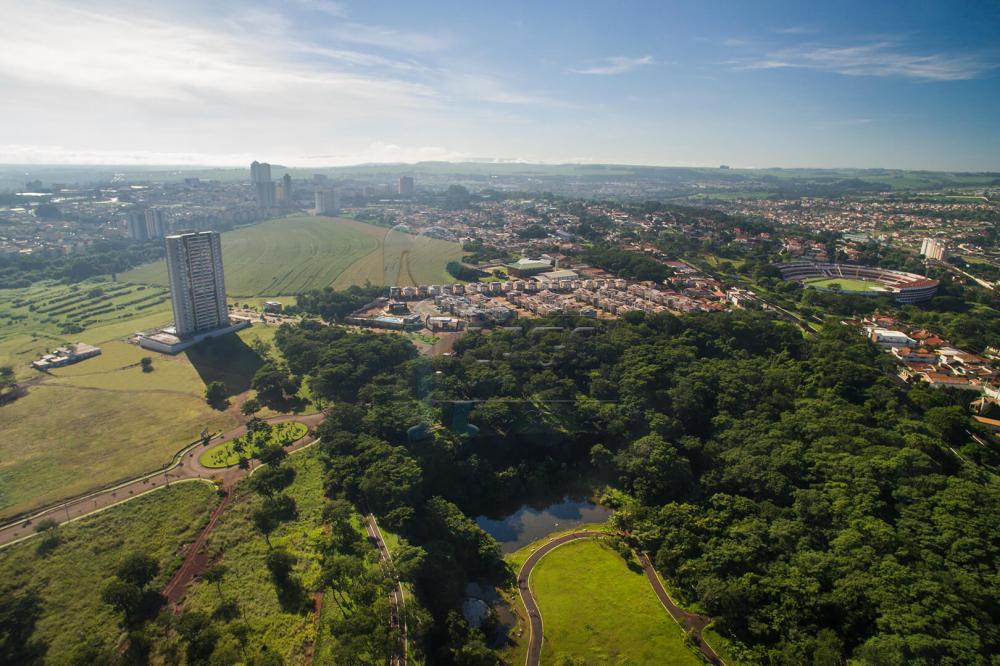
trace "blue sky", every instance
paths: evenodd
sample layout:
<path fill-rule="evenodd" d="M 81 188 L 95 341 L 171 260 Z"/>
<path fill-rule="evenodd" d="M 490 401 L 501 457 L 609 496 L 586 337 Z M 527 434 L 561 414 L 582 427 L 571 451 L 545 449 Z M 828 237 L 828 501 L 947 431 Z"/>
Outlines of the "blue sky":
<path fill-rule="evenodd" d="M 0 91 L 0 162 L 242 164 L 254 158 L 301 166 L 442 159 L 800 167 L 854 166 L 1000 171 L 1000 2 L 979 2 L 452 2 L 246 1 L 38 0 L 6 4 L 0 26 Z"/>

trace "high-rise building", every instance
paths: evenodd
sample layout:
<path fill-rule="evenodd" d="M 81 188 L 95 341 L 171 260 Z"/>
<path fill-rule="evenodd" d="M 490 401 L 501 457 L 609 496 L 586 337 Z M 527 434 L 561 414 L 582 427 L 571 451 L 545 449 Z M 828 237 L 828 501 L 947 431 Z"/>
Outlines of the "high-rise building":
<path fill-rule="evenodd" d="M 921 247 L 921 255 L 927 258 L 941 261 L 947 256 L 947 244 L 942 240 L 931 238 L 924 238 Z"/>
<path fill-rule="evenodd" d="M 283 175 L 282 181 L 284 193 L 284 198 L 287 203 L 291 203 L 293 199 L 292 180 L 290 175 L 287 173 Z"/>
<path fill-rule="evenodd" d="M 334 215 L 338 213 L 340 208 L 339 193 L 335 188 L 330 188 L 315 191 L 315 202 L 314 215 Z"/>
<path fill-rule="evenodd" d="M 166 255 L 176 334 L 182 340 L 202 332 L 229 326 L 222 259 L 220 236 L 217 232 L 205 231 L 166 236 Z"/>
<path fill-rule="evenodd" d="M 255 161 L 251 164 L 251 179 L 254 186 L 257 203 L 260 208 L 271 208 L 275 207 L 276 201 L 276 191 L 275 184 L 271 179 L 271 165 L 267 163 L 262 163 Z"/>
<path fill-rule="evenodd" d="M 251 165 L 251 179 L 253 183 L 271 181 L 271 171 L 269 163 L 262 163 L 255 161 Z"/>
<path fill-rule="evenodd" d="M 406 196 L 412 196 L 414 193 L 414 181 L 413 177 L 407 176 L 401 176 L 398 181 L 398 187 L 397 191 L 399 195 Z"/>
<path fill-rule="evenodd" d="M 145 221 L 147 236 L 149 239 L 162 238 L 167 234 L 167 226 L 163 209 L 151 208 L 145 211 Z"/>
<path fill-rule="evenodd" d="M 143 241 L 148 239 L 145 214 L 140 210 L 134 210 L 127 213 L 127 228 L 129 237 L 134 240 L 139 241 Z"/>

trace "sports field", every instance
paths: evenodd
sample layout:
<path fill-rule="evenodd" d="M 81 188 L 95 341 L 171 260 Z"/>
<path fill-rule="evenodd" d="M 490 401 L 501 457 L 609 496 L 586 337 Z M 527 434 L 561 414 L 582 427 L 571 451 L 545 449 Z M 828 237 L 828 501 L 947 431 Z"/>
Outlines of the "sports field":
<path fill-rule="evenodd" d="M 294 216 L 274 220 L 224 233 L 222 239 L 227 293 L 233 298 L 292 295 L 308 289 L 332 285 L 338 288 L 368 282 L 375 284 L 403 285 L 454 282 L 445 269 L 447 262 L 461 259 L 461 248 L 459 244 L 421 236 L 415 236 L 344 218 Z M 138 267 L 120 276 L 123 281 L 161 285 L 167 285 L 166 262 L 160 261 Z"/>
<path fill-rule="evenodd" d="M 867 291 L 876 292 L 882 292 L 887 291 L 886 287 L 876 282 L 849 278 L 815 278 L 817 279 L 806 280 L 805 284 L 809 286 L 827 289 L 838 286 L 842 291 L 863 292 Z"/>
<path fill-rule="evenodd" d="M 188 482 L 161 489 L 99 513 L 58 527 L 62 542 L 44 556 L 36 554 L 39 536 L 0 550 L 0 594 L 18 597 L 34 590 L 41 599 L 41 614 L 31 637 L 49 645 L 44 664 L 111 663 L 122 633 L 118 615 L 101 600 L 101 592 L 124 554 L 139 551 L 157 559 L 160 570 L 151 587 L 162 587 L 181 563 L 182 545 L 193 540 L 219 499 L 211 485 L 203 482 Z M 94 646 L 102 657 L 90 655 L 85 662 L 74 661 L 73 653 L 88 645 Z"/>
<path fill-rule="evenodd" d="M 532 573 L 530 583 L 538 602 L 544 626 L 544 639 L 541 657 L 542 665 L 564 664 L 565 656 L 586 664 L 663 664 L 696 666 L 703 663 L 687 646 L 681 629 L 659 602 L 640 567 L 629 567 L 618 553 L 597 540 L 585 539 L 560 546 L 541 559 Z"/>

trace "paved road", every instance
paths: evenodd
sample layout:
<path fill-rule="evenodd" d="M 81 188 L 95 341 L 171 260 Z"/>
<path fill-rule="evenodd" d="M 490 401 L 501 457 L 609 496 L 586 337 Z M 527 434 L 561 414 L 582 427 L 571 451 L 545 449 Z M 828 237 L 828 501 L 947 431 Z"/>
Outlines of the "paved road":
<path fill-rule="evenodd" d="M 383 570 L 388 575 L 392 575 L 395 583 L 390 595 L 390 623 L 392 628 L 401 631 L 401 640 L 391 660 L 391 666 L 406 666 L 406 654 L 407 630 L 404 618 L 402 614 L 404 598 L 403 587 L 393 571 L 391 554 L 385 544 L 381 531 L 373 514 L 369 513 L 366 517 L 366 529 L 370 540 L 378 549 Z"/>
<path fill-rule="evenodd" d="M 34 535 L 33 525 L 42 520 L 51 519 L 61 524 L 86 516 L 176 482 L 200 479 L 219 479 L 224 489 L 229 489 L 239 479 L 251 471 L 234 467 L 219 469 L 205 467 L 197 460 L 204 448 L 199 443 L 188 448 L 173 464 L 168 467 L 119 484 L 113 487 L 93 492 L 41 510 L 27 517 L 0 526 L 0 548 Z M 284 415 L 266 419 L 270 424 L 288 421 L 302 421 L 312 430 L 325 418 L 322 413 L 307 415 Z M 246 434 L 245 424 L 211 441 L 212 446 Z M 308 435 L 287 448 L 289 452 L 308 446 L 313 440 Z"/>
<path fill-rule="evenodd" d="M 578 539 L 602 537 L 608 535 L 603 532 L 583 530 L 558 537 L 540 547 L 525 561 L 517 575 L 517 582 L 521 598 L 529 617 L 529 643 L 525 662 L 526 666 L 539 666 L 543 637 L 543 624 L 540 612 L 529 586 L 530 573 L 540 559 L 557 547 Z M 725 664 L 705 641 L 701 638 L 701 632 L 710 621 L 707 617 L 691 613 L 680 608 L 672 601 L 664 589 L 646 554 L 639 554 L 639 560 L 654 591 L 664 607 L 685 631 L 693 629 L 700 650 L 710 663 L 720 665 Z"/>

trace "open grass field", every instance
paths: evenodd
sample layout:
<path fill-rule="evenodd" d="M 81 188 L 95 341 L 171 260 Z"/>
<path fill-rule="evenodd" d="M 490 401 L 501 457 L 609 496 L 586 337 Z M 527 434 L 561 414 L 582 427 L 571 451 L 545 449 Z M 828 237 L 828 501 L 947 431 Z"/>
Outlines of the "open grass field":
<path fill-rule="evenodd" d="M 332 285 L 339 288 L 364 283 L 395 285 L 454 282 L 444 269 L 448 261 L 461 259 L 461 247 L 456 243 L 391 231 L 385 228 L 345 218 L 295 216 L 276 219 L 224 233 L 222 239 L 227 293 L 237 299 L 266 296 L 281 297 L 295 294 L 304 290 Z M 166 262 L 160 261 L 138 267 L 119 277 L 125 281 L 158 285 L 167 285 Z"/>
<path fill-rule="evenodd" d="M 121 389 L 87 388 L 50 382 L 31 388 L 27 395 L 0 409 L 4 435 L 0 439 L 0 518 L 8 517 L 151 471 L 168 463 L 176 452 L 197 438 L 204 427 L 214 431 L 232 429 L 236 420 L 229 414 L 211 410 L 200 397 L 166 390 L 133 392 Z"/>
<path fill-rule="evenodd" d="M 248 435 L 208 448 L 199 456 L 199 460 L 204 466 L 212 468 L 221 468 L 233 466 L 239 463 L 241 458 L 253 458 L 262 448 L 275 445 L 286 446 L 300 439 L 308 433 L 308 427 L 302 422 L 284 422 L 275 425 L 266 436 L 259 432 L 255 438 Z"/>
<path fill-rule="evenodd" d="M 876 282 L 847 278 L 815 278 L 804 282 L 808 286 L 828 289 L 835 286 L 839 286 L 842 291 L 866 292 L 864 291 L 880 292 L 887 291 L 886 287 Z"/>
<path fill-rule="evenodd" d="M 264 646 L 279 653 L 287 664 L 305 664 L 316 634 L 314 614 L 304 608 L 307 599 L 280 599 L 265 563 L 269 546 L 254 526 L 251 516 L 262 500 L 248 491 L 243 481 L 236 491 L 240 498 L 226 510 L 209 538 L 208 548 L 228 570 L 220 586 L 226 600 L 235 602 L 249 625 L 248 650 L 252 653 Z M 296 469 L 296 479 L 286 491 L 297 502 L 298 518 L 283 524 L 269 537 L 274 548 L 285 548 L 297 558 L 293 574 L 306 590 L 317 589 L 320 572 L 318 543 L 323 534 L 322 509 L 325 500 L 322 487 L 323 468 L 316 449 L 312 448 L 291 456 L 286 464 Z M 190 587 L 184 601 L 185 609 L 201 611 L 211 615 L 220 603 L 218 591 L 214 585 L 198 580 Z"/>
<path fill-rule="evenodd" d="M 543 619 L 545 639 L 541 657 L 542 665 L 556 665 L 566 655 L 587 664 L 612 664 L 617 663 L 683 666 L 703 663 L 686 644 L 681 629 L 661 605 L 637 563 L 632 568 L 611 548 L 592 538 L 569 543 L 552 551 L 537 564 L 530 579 Z"/>
<path fill-rule="evenodd" d="M 199 347 L 173 357 L 149 352 L 123 341 L 132 333 L 171 321 L 169 298 L 161 287 L 96 280 L 75 285 L 41 283 L 26 289 L 0 290 L 0 364 L 11 364 L 28 394 L 0 409 L 0 518 L 6 518 L 156 469 L 170 461 L 174 453 L 198 437 L 204 427 L 212 431 L 229 430 L 237 424 L 234 415 L 213 410 L 204 403 L 204 388 L 209 381 L 223 380 L 231 396 L 247 390 L 254 372 L 265 362 L 249 345 L 255 340 L 272 342 L 275 328 L 259 325 L 212 342 L 211 349 Z M 76 340 L 101 346 L 102 355 L 43 374 L 29 368 L 29 363 L 47 350 Z M 106 301 L 115 307 L 102 314 L 82 314 Z M 145 356 L 153 357 L 153 372 L 143 373 L 138 363 Z M 66 323 L 87 324 L 77 333 L 63 333 Z"/>
<path fill-rule="evenodd" d="M 172 356 L 154 354 L 120 340 L 101 341 L 102 355 L 43 374 L 29 369 L 28 394 L 0 409 L 0 421 L 5 435 L 0 439 L 0 517 L 7 517 L 155 469 L 170 461 L 174 453 L 198 437 L 202 430 L 225 431 L 236 426 L 234 415 L 209 408 L 203 399 L 206 382 L 221 379 L 233 393 L 246 389 L 253 372 L 262 362 L 243 340 L 273 334 L 267 327 L 252 327 L 220 342 L 217 355 L 194 352 Z M 153 372 L 144 373 L 138 363 L 143 356 L 153 357 Z"/>
<path fill-rule="evenodd" d="M 32 636 L 49 644 L 45 664 L 69 664 L 74 650 L 92 640 L 106 651 L 113 651 L 119 637 L 118 616 L 100 600 L 101 591 L 123 555 L 137 550 L 158 559 L 160 571 L 152 586 L 161 588 L 181 563 L 180 546 L 193 540 L 218 500 L 213 489 L 208 483 L 191 482 L 173 485 L 60 527 L 62 542 L 45 557 L 36 554 L 38 537 L 0 550 L 0 597 L 22 593 L 34 589 L 41 595 L 43 612 Z"/>

